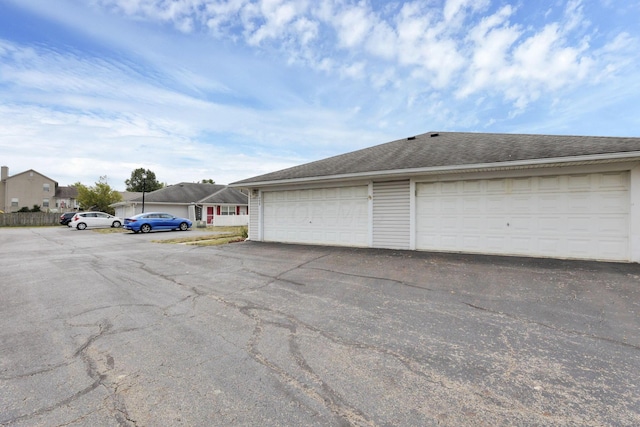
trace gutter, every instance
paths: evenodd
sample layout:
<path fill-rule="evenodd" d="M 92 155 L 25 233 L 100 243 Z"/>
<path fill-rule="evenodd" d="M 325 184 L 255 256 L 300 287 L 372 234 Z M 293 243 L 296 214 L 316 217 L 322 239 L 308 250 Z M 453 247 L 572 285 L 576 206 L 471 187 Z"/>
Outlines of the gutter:
<path fill-rule="evenodd" d="M 610 154 L 602 154 L 543 159 L 533 159 L 494 163 L 486 163 L 419 168 L 378 171 L 372 171 L 344 174 L 296 178 L 265 181 L 249 181 L 229 184 L 229 187 L 238 187 L 245 188 L 316 182 L 325 182 L 379 178 L 390 178 L 400 176 L 409 176 L 490 171 L 572 166 L 605 163 L 615 163 L 623 161 L 640 161 L 640 151 L 618 153 L 614 157 Z"/>

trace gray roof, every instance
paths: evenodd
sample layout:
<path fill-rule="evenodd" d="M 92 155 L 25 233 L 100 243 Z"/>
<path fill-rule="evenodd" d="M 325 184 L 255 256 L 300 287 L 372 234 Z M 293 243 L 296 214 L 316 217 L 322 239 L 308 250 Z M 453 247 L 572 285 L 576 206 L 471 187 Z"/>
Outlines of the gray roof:
<path fill-rule="evenodd" d="M 58 186 L 56 190 L 56 194 L 55 196 L 56 198 L 65 199 L 76 199 L 78 196 L 78 192 L 76 187 L 72 186 Z"/>
<path fill-rule="evenodd" d="M 142 192 L 140 192 L 118 191 L 121 196 L 123 201 L 127 201 L 137 199 L 137 198 L 142 196 Z"/>
<path fill-rule="evenodd" d="M 495 164 L 573 158 L 579 158 L 587 156 L 621 157 L 625 153 L 635 153 L 640 156 L 640 137 L 610 137 L 504 134 L 448 132 L 430 132 L 423 134 L 398 140 L 290 168 L 235 182 L 230 185 L 238 186 L 287 181 L 323 179 L 353 175 L 398 174 L 408 170 L 453 169 L 468 166 L 497 167 Z"/>
<path fill-rule="evenodd" d="M 168 203 L 187 204 L 191 203 L 244 204 L 248 204 L 248 200 L 247 196 L 235 189 L 231 189 L 224 185 L 197 183 L 182 183 L 168 186 L 145 194 L 145 203 Z M 133 199 L 130 201 L 142 202 L 142 195 Z"/>
<path fill-rule="evenodd" d="M 210 196 L 200 201 L 200 203 L 213 204 L 228 204 L 239 205 L 248 204 L 248 196 L 238 190 L 229 187 L 225 187 L 225 188 Z"/>

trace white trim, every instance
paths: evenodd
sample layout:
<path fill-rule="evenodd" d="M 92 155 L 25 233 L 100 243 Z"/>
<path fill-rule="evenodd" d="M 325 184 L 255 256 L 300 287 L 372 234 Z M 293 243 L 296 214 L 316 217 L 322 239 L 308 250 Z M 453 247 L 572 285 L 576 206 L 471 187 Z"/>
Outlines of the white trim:
<path fill-rule="evenodd" d="M 640 262 L 640 165 L 638 165 L 630 170 L 629 205 L 630 212 L 629 213 L 629 257 L 631 262 Z"/>
<path fill-rule="evenodd" d="M 373 181 L 369 181 L 368 186 L 368 243 L 368 247 L 373 247 L 374 230 L 373 227 Z"/>
<path fill-rule="evenodd" d="M 410 194 L 410 233 L 409 250 L 416 250 L 416 181 L 413 179 L 411 179 L 409 188 Z"/>
<path fill-rule="evenodd" d="M 259 231 L 258 233 L 259 237 L 259 241 L 264 241 L 264 214 L 263 210 L 264 208 L 264 204 L 262 203 L 263 199 L 263 191 L 259 189 L 257 203 L 258 201 L 258 225 Z"/>

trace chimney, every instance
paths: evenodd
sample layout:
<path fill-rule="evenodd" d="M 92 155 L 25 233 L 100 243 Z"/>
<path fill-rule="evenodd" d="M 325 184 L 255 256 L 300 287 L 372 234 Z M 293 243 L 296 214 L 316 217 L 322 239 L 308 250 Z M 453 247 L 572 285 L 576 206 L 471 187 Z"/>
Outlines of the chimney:
<path fill-rule="evenodd" d="M 0 181 L 3 181 L 8 178 L 8 174 L 9 170 L 7 166 L 3 166 L 1 167 L 0 176 Z"/>

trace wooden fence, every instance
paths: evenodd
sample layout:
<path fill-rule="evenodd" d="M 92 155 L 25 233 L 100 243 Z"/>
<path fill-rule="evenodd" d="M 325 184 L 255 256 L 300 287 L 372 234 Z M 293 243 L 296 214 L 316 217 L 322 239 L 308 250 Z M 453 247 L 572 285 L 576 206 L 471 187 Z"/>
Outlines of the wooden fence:
<path fill-rule="evenodd" d="M 59 223 L 60 213 L 28 212 L 21 212 L 19 213 L 10 213 L 0 214 L 0 227 L 13 226 L 43 226 L 60 225 Z"/>

